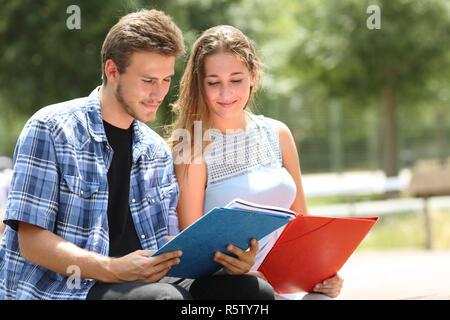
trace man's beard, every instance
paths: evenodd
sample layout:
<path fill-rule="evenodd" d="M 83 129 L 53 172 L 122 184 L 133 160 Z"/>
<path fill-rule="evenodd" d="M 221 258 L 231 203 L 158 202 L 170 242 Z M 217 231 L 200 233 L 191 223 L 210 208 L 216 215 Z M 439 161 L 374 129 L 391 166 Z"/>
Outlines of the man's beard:
<path fill-rule="evenodd" d="M 129 115 L 135 119 L 142 122 L 146 123 L 151 122 L 155 120 L 156 114 L 150 119 L 146 119 L 140 118 L 136 110 L 135 110 L 125 101 L 123 93 L 123 87 L 121 81 L 119 80 L 118 84 L 115 91 L 115 97 L 121 106 L 123 110 L 124 111 Z M 152 103 L 150 102 L 145 102 L 148 103 Z M 158 105 L 160 104 L 159 102 Z"/>
<path fill-rule="evenodd" d="M 131 107 L 125 100 L 123 96 L 123 90 L 121 82 L 119 81 L 115 91 L 115 97 L 116 99 L 120 104 L 125 112 L 127 113 L 135 119 L 136 119 L 136 116 L 133 111 Z"/>

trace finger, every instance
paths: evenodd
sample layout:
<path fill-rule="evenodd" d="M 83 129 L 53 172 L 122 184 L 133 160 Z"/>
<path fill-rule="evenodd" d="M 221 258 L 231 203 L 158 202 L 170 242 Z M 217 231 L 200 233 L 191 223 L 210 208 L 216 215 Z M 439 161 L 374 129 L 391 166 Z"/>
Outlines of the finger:
<path fill-rule="evenodd" d="M 322 289 L 324 290 L 314 291 L 314 292 L 323 294 L 328 296 L 332 298 L 336 298 L 339 295 L 340 291 L 333 290 L 329 289 Z"/>
<path fill-rule="evenodd" d="M 259 249 L 259 244 L 257 240 L 253 238 L 250 243 L 251 244 L 250 249 L 250 251 L 254 253 L 256 256 L 256 254 Z"/>
<path fill-rule="evenodd" d="M 240 272 L 244 272 L 247 268 L 248 264 L 240 260 L 227 255 L 221 252 L 217 252 L 214 256 L 214 261 L 215 261 L 221 264 L 228 269 Z"/>
<path fill-rule="evenodd" d="M 250 242 L 250 246 L 249 249 L 245 250 L 243 250 L 231 244 L 227 246 L 227 250 L 235 254 L 239 257 L 240 257 L 245 254 L 245 253 L 250 252 L 255 255 L 256 255 L 257 251 L 258 251 L 259 247 L 258 241 L 256 239 L 252 238 Z"/>
<path fill-rule="evenodd" d="M 222 261 L 218 263 L 220 263 L 223 265 L 225 273 L 230 274 L 241 274 L 246 273 L 246 270 L 240 268 L 236 266 L 225 261 Z"/>
<path fill-rule="evenodd" d="M 181 262 L 179 258 L 172 258 L 174 259 L 166 260 L 157 264 L 153 264 L 146 268 L 146 269 L 143 275 L 143 278 L 148 278 L 155 274 L 156 274 L 166 269 L 170 269 L 173 266 Z"/>
<path fill-rule="evenodd" d="M 131 254 L 135 253 L 140 255 L 141 256 L 148 257 L 152 255 L 156 250 L 136 250 L 135 252 L 131 253 Z"/>
<path fill-rule="evenodd" d="M 332 287 L 340 285 L 342 285 L 343 281 L 343 278 L 342 278 L 337 274 L 329 278 L 324 280 L 321 284 L 325 287 Z"/>
<path fill-rule="evenodd" d="M 245 251 L 239 248 L 232 245 L 227 245 L 227 250 L 235 254 L 239 259 L 240 260 L 251 266 L 254 264 L 255 259 L 258 249 L 258 244 L 256 240 L 256 245 L 253 243 L 251 247 Z"/>
<path fill-rule="evenodd" d="M 182 255 L 182 251 L 181 250 L 178 250 L 174 251 L 168 252 L 152 257 L 154 259 L 155 263 L 159 263 L 163 261 L 169 260 L 171 259 L 180 257 Z"/>
<path fill-rule="evenodd" d="M 153 274 L 146 278 L 142 279 L 143 282 L 155 282 L 161 280 L 167 273 L 170 269 L 169 267 L 158 272 Z"/>
<path fill-rule="evenodd" d="M 343 281 L 331 281 L 328 279 L 323 282 L 319 284 L 318 284 L 314 287 L 319 290 L 320 289 L 336 289 L 340 290 L 341 289 L 343 285 Z"/>
<path fill-rule="evenodd" d="M 318 284 L 314 287 L 313 291 L 325 294 L 331 297 L 337 297 L 340 293 L 342 289 L 343 285 L 343 281 L 329 281 L 328 282 L 329 278 L 322 283 Z"/>
<path fill-rule="evenodd" d="M 230 252 L 231 252 L 236 255 L 236 256 L 240 258 L 243 254 L 244 256 L 245 251 L 235 246 L 230 244 L 225 248 Z"/>

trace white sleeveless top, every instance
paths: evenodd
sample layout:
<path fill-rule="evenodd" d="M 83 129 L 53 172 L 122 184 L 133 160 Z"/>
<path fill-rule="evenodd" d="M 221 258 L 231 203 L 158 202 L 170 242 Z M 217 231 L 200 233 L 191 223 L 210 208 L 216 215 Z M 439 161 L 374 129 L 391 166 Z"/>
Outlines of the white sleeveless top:
<path fill-rule="evenodd" d="M 282 155 L 278 137 L 276 132 L 264 116 L 247 114 L 251 118 L 247 130 L 231 134 L 223 134 L 217 130 L 211 130 L 211 143 L 205 152 L 205 159 L 207 170 L 207 182 L 204 200 L 203 215 L 215 207 L 222 207 L 237 198 L 265 205 L 276 206 L 289 209 L 296 197 L 296 186 L 292 177 L 282 165 Z M 280 229 L 265 237 L 259 241 L 259 251 L 256 258 L 256 262 L 252 270 L 256 270 L 281 233 L 284 228 Z"/>

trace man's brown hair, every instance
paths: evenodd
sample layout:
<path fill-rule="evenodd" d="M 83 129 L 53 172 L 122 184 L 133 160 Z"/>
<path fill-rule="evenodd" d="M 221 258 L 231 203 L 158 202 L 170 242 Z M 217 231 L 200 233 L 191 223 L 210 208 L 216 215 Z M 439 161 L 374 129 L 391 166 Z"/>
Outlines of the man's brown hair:
<path fill-rule="evenodd" d="M 130 62 L 130 55 L 135 52 L 140 51 L 150 51 L 164 55 L 177 57 L 181 55 L 185 52 L 184 42 L 181 30 L 175 24 L 170 17 L 161 11 L 142 9 L 138 11 L 128 14 L 120 19 L 118 23 L 111 28 L 104 41 L 101 52 L 102 66 L 102 80 L 105 85 L 108 81 L 104 70 L 106 61 L 111 58 L 117 66 L 119 73 L 123 73 Z"/>

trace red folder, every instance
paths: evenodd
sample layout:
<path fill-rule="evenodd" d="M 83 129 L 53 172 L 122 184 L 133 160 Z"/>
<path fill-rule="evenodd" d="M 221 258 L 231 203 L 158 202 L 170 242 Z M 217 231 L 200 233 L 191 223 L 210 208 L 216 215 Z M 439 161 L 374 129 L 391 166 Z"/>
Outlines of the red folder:
<path fill-rule="evenodd" d="M 303 291 L 310 292 L 316 284 L 321 282 L 337 273 L 377 221 L 379 217 L 361 218 L 341 218 L 306 215 L 299 215 L 287 225 L 283 232 L 259 268 L 276 292 L 281 294 L 298 292 Z"/>

